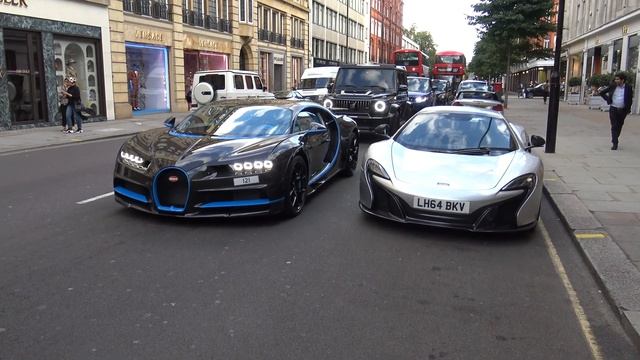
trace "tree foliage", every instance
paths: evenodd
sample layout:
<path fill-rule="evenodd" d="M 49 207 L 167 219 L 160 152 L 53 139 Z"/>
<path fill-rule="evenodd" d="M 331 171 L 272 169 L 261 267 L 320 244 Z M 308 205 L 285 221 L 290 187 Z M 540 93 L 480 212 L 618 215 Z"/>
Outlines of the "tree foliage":
<path fill-rule="evenodd" d="M 552 50 L 543 48 L 540 45 L 547 34 L 555 29 L 555 25 L 550 21 L 553 14 L 553 0 L 480 0 L 477 4 L 472 6 L 477 15 L 468 17 L 469 24 L 477 27 L 481 37 L 474 50 L 474 56 L 470 68 L 479 75 L 486 77 L 509 73 L 509 68 L 511 64 L 523 63 L 533 59 L 552 57 Z"/>
<path fill-rule="evenodd" d="M 427 31 L 417 31 L 416 24 L 412 24 L 412 26 L 408 29 L 403 29 L 403 34 L 418 44 L 420 50 L 425 53 L 429 56 L 429 65 L 431 69 L 435 61 L 436 45 L 433 40 L 432 35 Z"/>

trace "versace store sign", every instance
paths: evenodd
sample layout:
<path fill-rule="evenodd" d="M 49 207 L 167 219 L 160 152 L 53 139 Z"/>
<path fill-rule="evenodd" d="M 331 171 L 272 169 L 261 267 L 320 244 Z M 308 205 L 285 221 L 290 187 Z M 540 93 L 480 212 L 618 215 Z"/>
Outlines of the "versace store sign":
<path fill-rule="evenodd" d="M 185 34 L 184 41 L 184 49 L 190 49 L 199 50 L 230 54 L 232 51 L 232 42 L 224 40 L 201 37 L 191 34 Z"/>

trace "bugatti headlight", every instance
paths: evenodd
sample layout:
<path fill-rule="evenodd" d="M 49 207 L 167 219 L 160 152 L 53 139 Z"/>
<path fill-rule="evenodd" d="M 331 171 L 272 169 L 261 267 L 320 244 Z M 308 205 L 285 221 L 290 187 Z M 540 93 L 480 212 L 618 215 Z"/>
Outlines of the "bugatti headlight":
<path fill-rule="evenodd" d="M 333 107 L 333 103 L 332 100 L 329 99 L 325 99 L 323 102 L 323 106 L 329 109 L 330 109 Z"/>
<path fill-rule="evenodd" d="M 119 156 L 122 162 L 131 167 L 143 170 L 145 170 L 149 167 L 150 161 L 148 161 L 143 158 L 142 157 L 132 153 L 121 150 Z"/>
<path fill-rule="evenodd" d="M 372 159 L 369 159 L 366 164 L 367 171 L 368 171 L 377 176 L 381 177 L 385 179 L 390 180 L 390 178 L 388 174 L 384 168 L 376 161 Z"/>
<path fill-rule="evenodd" d="M 273 167 L 273 162 L 269 160 L 260 161 L 262 160 L 256 160 L 258 161 L 253 161 L 237 162 L 230 165 L 236 174 L 251 174 L 262 173 L 270 171 Z"/>
<path fill-rule="evenodd" d="M 379 100 L 374 103 L 374 110 L 377 112 L 383 112 L 385 111 L 387 107 L 387 103 L 384 101 Z"/>
<path fill-rule="evenodd" d="M 521 176 L 520 176 L 511 181 L 501 189 L 501 191 L 524 190 L 528 192 L 532 190 L 535 186 L 536 180 L 536 174 L 526 174 Z"/>
<path fill-rule="evenodd" d="M 419 96 L 415 98 L 415 103 L 422 103 L 426 101 L 427 101 L 427 96 Z"/>

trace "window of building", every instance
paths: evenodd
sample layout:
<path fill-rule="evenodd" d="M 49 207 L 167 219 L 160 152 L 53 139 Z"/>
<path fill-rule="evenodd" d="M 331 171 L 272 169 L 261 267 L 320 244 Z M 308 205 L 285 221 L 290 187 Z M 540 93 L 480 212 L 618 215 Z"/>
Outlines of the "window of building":
<path fill-rule="evenodd" d="M 613 53 L 612 72 L 615 72 L 620 70 L 621 69 L 622 49 L 622 39 L 619 39 L 614 41 L 613 46 Z"/>
<path fill-rule="evenodd" d="M 313 22 L 316 24 L 324 26 L 324 6 L 318 2 L 314 2 L 313 5 Z"/>
<path fill-rule="evenodd" d="M 239 13 L 240 11 L 239 20 L 240 22 L 253 23 L 253 0 L 239 0 Z"/>
<path fill-rule="evenodd" d="M 316 57 L 320 58 L 324 58 L 324 50 L 325 44 L 324 40 L 313 38 L 312 43 L 313 41 L 313 56 Z"/>
<path fill-rule="evenodd" d="M 628 46 L 627 63 L 626 69 L 631 72 L 636 73 L 637 72 L 638 58 L 639 54 L 640 36 L 636 34 L 636 35 L 629 36 L 628 42 Z"/>

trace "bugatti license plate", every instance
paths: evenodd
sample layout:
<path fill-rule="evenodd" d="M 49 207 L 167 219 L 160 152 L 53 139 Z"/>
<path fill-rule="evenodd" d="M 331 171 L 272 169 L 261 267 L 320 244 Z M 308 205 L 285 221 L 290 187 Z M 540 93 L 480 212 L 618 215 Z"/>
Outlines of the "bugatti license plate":
<path fill-rule="evenodd" d="M 234 186 L 239 186 L 253 184 L 259 183 L 259 177 L 257 176 L 251 176 L 247 177 L 233 178 L 234 184 Z"/>
<path fill-rule="evenodd" d="M 413 206 L 415 208 L 443 212 L 454 213 L 469 214 L 470 202 L 444 200 L 424 198 L 420 197 L 414 197 Z"/>

